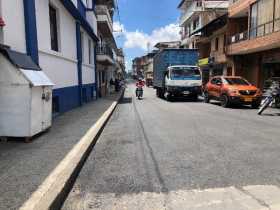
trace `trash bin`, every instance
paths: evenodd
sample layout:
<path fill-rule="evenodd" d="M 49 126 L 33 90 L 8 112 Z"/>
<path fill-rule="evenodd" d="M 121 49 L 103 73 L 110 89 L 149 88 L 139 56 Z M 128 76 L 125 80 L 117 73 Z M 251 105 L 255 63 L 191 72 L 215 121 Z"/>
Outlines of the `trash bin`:
<path fill-rule="evenodd" d="M 25 54 L 14 51 L 7 47 L 0 46 L 0 137 L 20 137 L 29 138 L 51 127 L 52 117 L 52 90 L 53 84 L 36 63 L 34 63 L 30 57 Z"/>

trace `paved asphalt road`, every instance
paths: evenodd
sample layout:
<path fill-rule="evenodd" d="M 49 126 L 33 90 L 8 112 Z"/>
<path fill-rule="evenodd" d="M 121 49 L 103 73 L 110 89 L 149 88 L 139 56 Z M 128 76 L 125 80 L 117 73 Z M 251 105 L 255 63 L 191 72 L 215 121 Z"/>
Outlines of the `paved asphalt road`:
<path fill-rule="evenodd" d="M 114 95 L 86 104 L 82 107 L 70 111 L 54 119 L 52 129 L 48 132 L 35 138 L 33 142 L 28 144 L 18 141 L 0 142 L 0 210 L 17 210 L 31 195 L 59 163 L 88 130 L 100 117 L 116 99 L 119 95 Z"/>
<path fill-rule="evenodd" d="M 67 210 L 90 209 L 209 209 L 237 210 L 250 209 L 280 209 L 280 191 L 278 187 L 280 183 L 280 110 L 270 110 L 263 116 L 257 116 L 257 111 L 246 107 L 240 108 L 224 109 L 217 104 L 206 104 L 202 102 L 192 102 L 184 101 L 170 102 L 157 98 L 153 89 L 144 88 L 144 99 L 140 101 L 134 98 L 134 87 L 129 85 L 122 102 L 118 107 L 105 129 L 82 171 L 76 183 L 63 208 Z"/>

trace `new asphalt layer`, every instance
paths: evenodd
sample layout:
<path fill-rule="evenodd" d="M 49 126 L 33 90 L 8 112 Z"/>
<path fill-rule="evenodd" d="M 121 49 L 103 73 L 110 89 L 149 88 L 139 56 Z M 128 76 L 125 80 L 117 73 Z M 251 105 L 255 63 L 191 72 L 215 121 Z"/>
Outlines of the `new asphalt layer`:
<path fill-rule="evenodd" d="M 120 209 L 174 209 L 207 210 L 211 209 L 234 210 L 257 210 L 280 209 L 280 181 L 279 177 L 280 171 L 280 123 L 279 110 L 275 109 L 268 110 L 263 116 L 258 116 L 257 111 L 248 107 L 222 108 L 218 103 L 208 104 L 201 102 L 182 101 L 170 102 L 157 98 L 153 89 L 144 88 L 144 100 L 136 100 L 134 94 L 134 86 L 130 85 L 127 90 L 123 100 L 119 105 L 104 130 L 80 174 L 73 189 L 64 205 L 63 210 Z"/>

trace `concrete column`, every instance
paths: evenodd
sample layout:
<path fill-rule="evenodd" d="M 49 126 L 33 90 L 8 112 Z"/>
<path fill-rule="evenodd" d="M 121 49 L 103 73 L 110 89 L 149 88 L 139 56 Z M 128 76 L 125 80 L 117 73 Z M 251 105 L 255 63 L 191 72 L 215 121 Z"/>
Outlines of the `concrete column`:
<path fill-rule="evenodd" d="M 28 55 L 32 58 L 35 63 L 39 64 L 38 45 L 37 32 L 36 19 L 36 15 L 35 0 L 23 0 L 24 6 L 25 25 L 26 43 L 26 50 Z"/>

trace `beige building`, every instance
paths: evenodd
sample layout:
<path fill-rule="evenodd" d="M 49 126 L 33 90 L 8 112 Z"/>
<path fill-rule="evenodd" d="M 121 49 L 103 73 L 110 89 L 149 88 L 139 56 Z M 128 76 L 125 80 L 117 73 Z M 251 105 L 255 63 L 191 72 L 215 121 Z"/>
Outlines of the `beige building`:
<path fill-rule="evenodd" d="M 200 35 L 199 33 L 193 34 L 199 29 L 218 17 L 227 13 L 227 9 L 229 4 L 229 0 L 219 0 L 215 1 L 211 0 L 182 0 L 179 5 L 178 8 L 181 12 L 180 25 L 182 29 L 181 32 L 181 42 L 182 47 L 191 49 L 196 47 L 196 42 Z"/>

